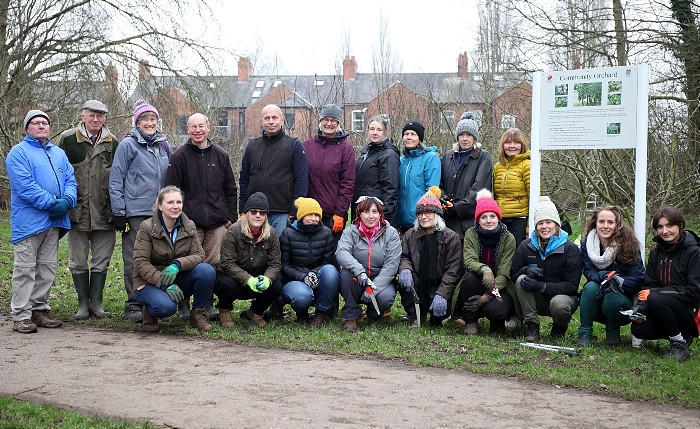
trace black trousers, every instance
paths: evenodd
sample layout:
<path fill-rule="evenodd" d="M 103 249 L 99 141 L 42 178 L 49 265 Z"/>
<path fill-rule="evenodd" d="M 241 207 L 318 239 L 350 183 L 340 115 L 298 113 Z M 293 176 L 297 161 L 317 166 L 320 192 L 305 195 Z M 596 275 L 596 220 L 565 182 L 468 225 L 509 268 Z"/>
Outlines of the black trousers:
<path fill-rule="evenodd" d="M 239 283 L 227 274 L 217 272 L 216 278 L 213 291 L 218 296 L 218 303 L 217 308 L 225 310 L 232 310 L 234 301 L 253 299 L 251 306 L 252 312 L 258 315 L 262 315 L 265 310 L 269 307 L 271 303 L 281 295 L 283 285 L 279 278 L 274 279 L 270 286 L 267 290 L 260 292 L 255 292 L 246 285 Z"/>

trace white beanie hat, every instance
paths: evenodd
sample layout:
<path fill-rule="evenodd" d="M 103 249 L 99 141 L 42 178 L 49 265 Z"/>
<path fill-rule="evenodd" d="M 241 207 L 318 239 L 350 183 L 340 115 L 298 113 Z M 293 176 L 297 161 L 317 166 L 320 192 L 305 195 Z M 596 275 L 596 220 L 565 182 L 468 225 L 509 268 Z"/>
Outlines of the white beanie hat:
<path fill-rule="evenodd" d="M 534 221 L 535 225 L 539 222 L 543 220 L 551 220 L 555 222 L 558 226 L 561 226 L 561 223 L 558 211 L 556 207 L 549 197 L 545 196 L 540 196 L 535 210 L 534 217 Z"/>

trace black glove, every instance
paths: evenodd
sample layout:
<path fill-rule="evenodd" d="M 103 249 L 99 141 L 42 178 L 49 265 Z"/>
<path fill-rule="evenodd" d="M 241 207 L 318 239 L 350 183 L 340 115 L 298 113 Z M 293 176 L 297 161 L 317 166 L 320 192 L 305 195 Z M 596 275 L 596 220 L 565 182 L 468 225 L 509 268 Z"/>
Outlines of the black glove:
<path fill-rule="evenodd" d="M 125 232 L 126 230 L 126 224 L 127 226 L 126 217 L 124 216 L 115 216 L 114 215 L 113 220 L 115 226 L 115 230 L 121 232 Z"/>
<path fill-rule="evenodd" d="M 542 282 L 526 276 L 522 278 L 520 285 L 523 290 L 533 292 L 544 292 L 546 288 L 546 283 Z"/>
<path fill-rule="evenodd" d="M 624 282 L 624 280 L 621 276 L 617 275 L 613 275 L 608 281 L 607 285 L 609 285 L 611 291 L 621 296 L 624 296 L 623 289 L 622 291 L 622 286 Z"/>
<path fill-rule="evenodd" d="M 544 272 L 542 268 L 535 266 L 529 266 L 525 268 L 524 273 L 527 277 L 529 277 L 533 279 L 543 279 L 544 277 Z"/>
<path fill-rule="evenodd" d="M 358 285 L 364 289 L 368 285 L 369 279 L 366 273 L 361 273 L 361 274 L 357 276 L 357 281 Z"/>

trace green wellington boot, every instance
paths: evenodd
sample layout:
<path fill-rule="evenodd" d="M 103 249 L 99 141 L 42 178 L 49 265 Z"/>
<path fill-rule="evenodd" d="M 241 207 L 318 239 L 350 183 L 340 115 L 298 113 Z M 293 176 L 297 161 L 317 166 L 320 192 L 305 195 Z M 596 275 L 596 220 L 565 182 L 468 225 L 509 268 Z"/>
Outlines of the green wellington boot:
<path fill-rule="evenodd" d="M 102 318 L 111 317 L 111 313 L 103 311 L 103 292 L 105 285 L 107 273 L 103 272 L 92 272 L 90 280 L 90 313 L 98 318 Z"/>
<path fill-rule="evenodd" d="M 89 318 L 89 308 L 90 276 L 89 272 L 84 272 L 82 273 L 72 274 L 74 285 L 77 293 L 79 308 L 73 317 L 77 320 L 83 320 Z"/>

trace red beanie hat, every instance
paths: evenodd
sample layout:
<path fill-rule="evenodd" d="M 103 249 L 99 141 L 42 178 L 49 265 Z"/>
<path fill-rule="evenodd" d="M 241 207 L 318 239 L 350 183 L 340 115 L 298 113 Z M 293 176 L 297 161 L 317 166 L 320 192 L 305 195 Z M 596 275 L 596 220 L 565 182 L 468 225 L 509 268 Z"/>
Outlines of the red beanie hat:
<path fill-rule="evenodd" d="M 494 212 L 497 216 L 500 221 L 502 219 L 502 215 L 500 209 L 498 205 L 494 200 L 491 193 L 488 189 L 482 189 L 477 193 L 476 200 L 475 221 L 479 222 L 478 221 L 480 217 L 483 213 L 490 212 Z"/>

